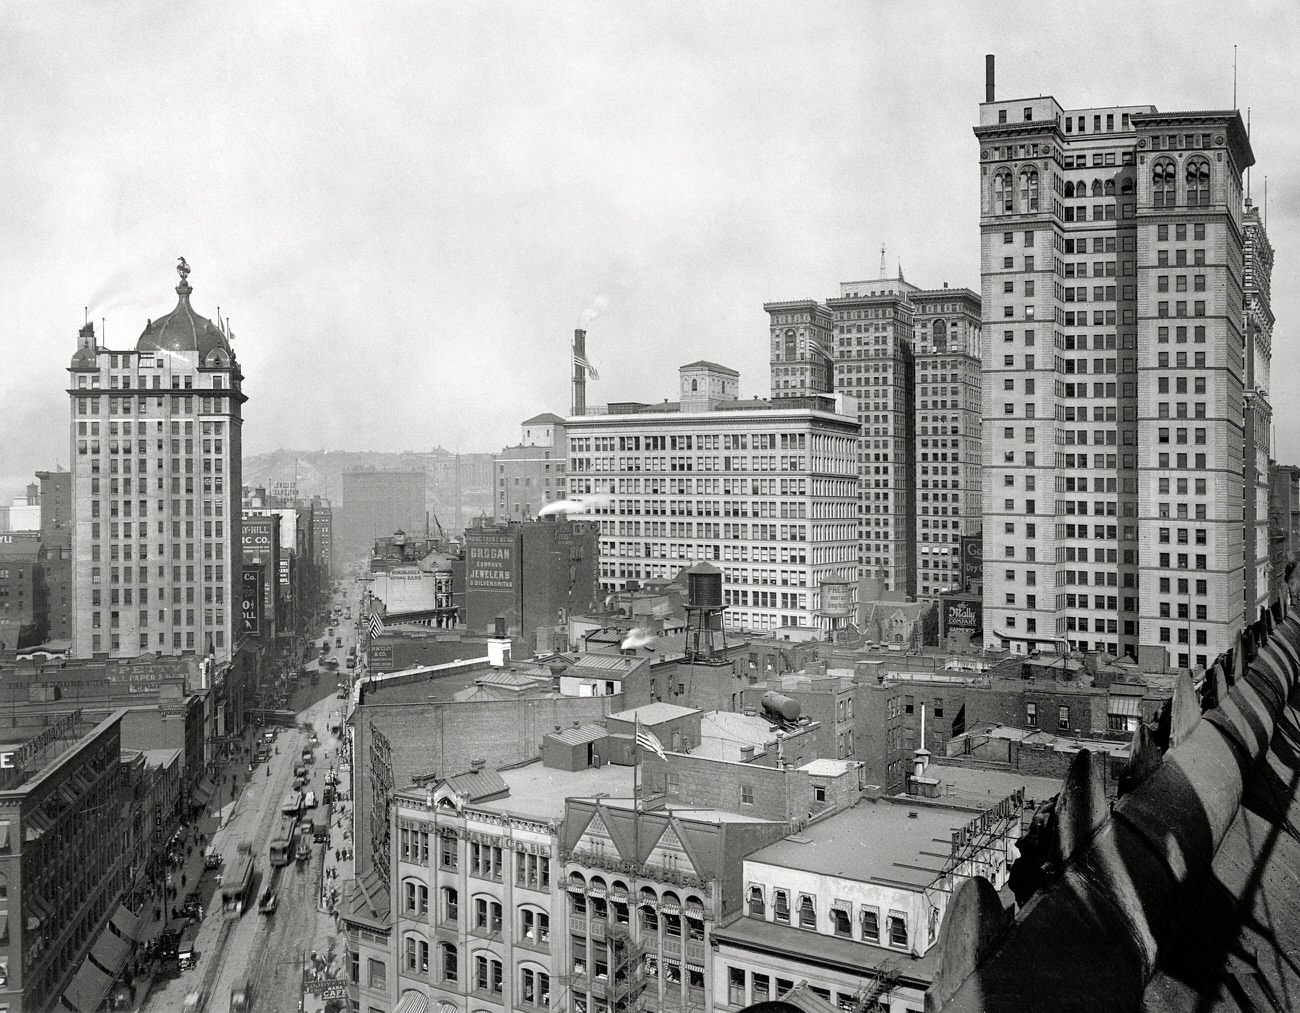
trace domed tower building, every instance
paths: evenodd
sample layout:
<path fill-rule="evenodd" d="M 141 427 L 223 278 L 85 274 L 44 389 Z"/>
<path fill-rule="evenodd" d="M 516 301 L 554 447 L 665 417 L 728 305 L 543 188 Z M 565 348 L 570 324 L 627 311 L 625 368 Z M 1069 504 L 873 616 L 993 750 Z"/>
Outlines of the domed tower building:
<path fill-rule="evenodd" d="M 73 507 L 72 646 L 73 657 L 129 659 L 145 654 L 190 655 L 213 659 L 206 676 L 215 677 L 231 660 L 240 609 L 236 594 L 240 577 L 242 458 L 242 375 L 227 333 L 191 308 L 188 264 L 180 258 L 176 306 L 164 316 L 147 322 L 133 350 L 113 350 L 98 345 L 92 323 L 84 325 L 70 367 L 70 444 Z"/>

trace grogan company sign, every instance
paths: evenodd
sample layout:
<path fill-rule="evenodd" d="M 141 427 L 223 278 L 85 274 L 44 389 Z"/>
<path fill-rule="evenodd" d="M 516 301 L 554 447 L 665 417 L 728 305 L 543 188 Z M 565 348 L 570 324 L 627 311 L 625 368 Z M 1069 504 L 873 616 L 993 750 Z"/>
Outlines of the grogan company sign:
<path fill-rule="evenodd" d="M 513 589 L 516 582 L 517 565 L 514 538 L 508 534 L 501 536 L 492 536 L 477 538 L 466 546 L 466 585 L 468 590 L 500 591 Z"/>

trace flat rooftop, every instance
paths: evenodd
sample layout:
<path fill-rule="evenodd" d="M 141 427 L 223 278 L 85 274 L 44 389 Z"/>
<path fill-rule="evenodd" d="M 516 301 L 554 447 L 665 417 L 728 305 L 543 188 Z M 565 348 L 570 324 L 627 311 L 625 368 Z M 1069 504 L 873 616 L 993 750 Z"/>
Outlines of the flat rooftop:
<path fill-rule="evenodd" d="M 738 824 L 773 823 L 771 819 L 741 814 L 725 810 L 694 806 L 687 804 L 667 804 L 659 805 L 652 809 L 646 809 L 643 802 L 643 813 L 663 813 L 670 812 L 678 818 L 715 824 L 732 823 Z M 607 807 L 634 811 L 634 805 L 630 792 L 626 797 L 608 798 L 601 799 L 602 804 Z M 580 796 L 587 799 L 591 796 Z"/>
<path fill-rule="evenodd" d="M 371 682 L 365 694 L 365 706 L 394 705 L 402 706 L 414 703 L 454 703 L 456 694 L 476 686 L 477 680 L 488 672 L 497 671 L 484 662 L 481 668 L 454 670 L 443 673 L 427 666 L 421 666 L 417 671 L 433 673 L 422 680 L 411 682 L 383 681 Z M 390 673 L 382 673 L 389 676 L 410 675 L 418 669 L 411 669 Z"/>
<path fill-rule="evenodd" d="M 1061 791 L 1062 780 L 1050 777 L 1031 776 L 1011 770 L 952 765 L 942 765 L 931 762 L 925 772 L 925 776 L 940 781 L 940 801 L 972 808 L 987 809 L 1023 787 L 1026 800 L 1042 801 L 1052 797 Z"/>
<path fill-rule="evenodd" d="M 607 764 L 601 767 L 570 771 L 544 766 L 539 758 L 524 765 L 496 772 L 509 788 L 509 793 L 496 798 L 469 803 L 471 808 L 511 813 L 516 816 L 541 820 L 558 820 L 564 817 L 566 800 L 571 797 L 626 796 L 629 809 L 633 792 L 633 768 Z M 402 798 L 424 799 L 424 789 L 407 788 L 398 792 L 399 804 Z"/>
<path fill-rule="evenodd" d="M 681 717 L 685 715 L 698 712 L 697 708 L 684 707 L 659 701 L 610 714 L 608 719 L 632 723 L 638 718 L 643 725 L 654 725 Z"/>
<path fill-rule="evenodd" d="M 778 738 L 772 724 L 764 718 L 731 712 L 709 712 L 703 716 L 701 723 L 701 742 L 691 750 L 693 756 L 726 761 L 741 762 L 743 758 L 741 752 L 742 748 L 748 746 L 754 747 L 755 756 L 770 751 L 775 755 Z"/>
<path fill-rule="evenodd" d="M 938 877 L 952 849 L 952 833 L 968 824 L 972 818 L 971 810 L 938 808 L 910 798 L 901 803 L 882 799 L 875 803 L 864 801 L 852 808 L 839 812 L 749 856 L 745 861 L 865 882 L 892 884 L 916 891 L 930 885 Z"/>

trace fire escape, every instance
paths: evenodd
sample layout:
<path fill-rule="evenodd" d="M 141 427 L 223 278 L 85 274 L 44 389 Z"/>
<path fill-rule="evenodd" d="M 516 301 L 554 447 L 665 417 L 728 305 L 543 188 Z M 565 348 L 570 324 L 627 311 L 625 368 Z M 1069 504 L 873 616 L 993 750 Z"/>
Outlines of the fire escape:
<path fill-rule="evenodd" d="M 854 1013 L 874 1013 L 877 1009 L 887 1008 L 887 1003 L 881 1004 L 882 997 L 887 997 L 897 985 L 899 980 L 899 966 L 896 960 L 887 960 L 876 969 L 874 974 L 854 995 Z"/>
<path fill-rule="evenodd" d="M 582 993 L 590 993 L 591 1004 L 584 1013 L 640 1013 L 645 1008 L 641 998 L 647 984 L 643 963 L 644 949 L 632 936 L 627 925 L 593 918 L 591 922 L 592 941 L 595 946 L 606 946 L 605 970 L 591 973 L 584 962 L 576 963 L 571 974 L 559 976 L 559 982 L 570 999 L 569 1003 L 557 1002 L 556 1007 L 582 1013 Z"/>

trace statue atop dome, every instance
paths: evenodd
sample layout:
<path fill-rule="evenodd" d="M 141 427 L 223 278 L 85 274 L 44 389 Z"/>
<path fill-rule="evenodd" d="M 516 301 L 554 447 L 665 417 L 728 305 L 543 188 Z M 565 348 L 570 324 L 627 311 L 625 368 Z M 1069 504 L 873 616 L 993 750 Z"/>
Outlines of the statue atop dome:
<path fill-rule="evenodd" d="M 181 278 L 183 284 L 186 283 L 191 270 L 185 258 L 182 256 L 178 258 L 176 269 Z"/>

